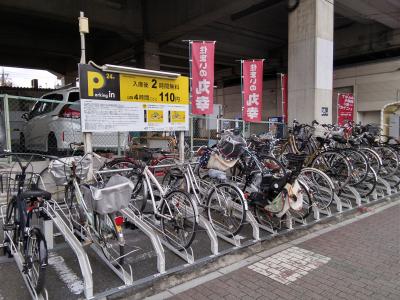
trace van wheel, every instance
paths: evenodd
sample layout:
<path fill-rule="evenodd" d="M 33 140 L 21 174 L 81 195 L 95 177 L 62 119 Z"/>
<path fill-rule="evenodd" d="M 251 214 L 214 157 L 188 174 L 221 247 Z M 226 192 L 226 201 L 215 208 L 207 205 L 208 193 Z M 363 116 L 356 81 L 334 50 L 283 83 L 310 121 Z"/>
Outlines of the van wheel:
<path fill-rule="evenodd" d="M 48 137 L 48 154 L 51 155 L 57 155 L 57 140 L 54 134 L 52 132 Z"/>
<path fill-rule="evenodd" d="M 26 152 L 25 138 L 23 133 L 21 133 L 20 135 L 19 146 L 20 144 L 19 149 L 19 151 L 24 152 Z"/>

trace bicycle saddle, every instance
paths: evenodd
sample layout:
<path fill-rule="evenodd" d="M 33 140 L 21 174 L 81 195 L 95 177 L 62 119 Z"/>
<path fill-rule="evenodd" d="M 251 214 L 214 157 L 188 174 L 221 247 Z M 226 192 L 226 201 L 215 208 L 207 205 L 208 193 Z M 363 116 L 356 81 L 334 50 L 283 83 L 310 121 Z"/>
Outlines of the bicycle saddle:
<path fill-rule="evenodd" d="M 46 200 L 51 200 L 51 193 L 47 191 L 37 188 L 34 189 L 25 191 L 21 193 L 21 197 L 24 199 L 37 198 L 43 198 Z"/>

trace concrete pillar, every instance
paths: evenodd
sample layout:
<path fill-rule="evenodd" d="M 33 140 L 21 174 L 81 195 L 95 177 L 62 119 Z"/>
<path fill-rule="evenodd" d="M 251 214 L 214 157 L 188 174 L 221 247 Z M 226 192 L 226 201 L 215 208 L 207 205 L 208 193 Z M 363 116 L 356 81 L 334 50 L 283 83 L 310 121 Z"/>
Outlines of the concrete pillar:
<path fill-rule="evenodd" d="M 288 58 L 288 83 L 289 87 L 288 100 L 288 107 L 289 123 L 296 119 L 301 122 L 309 123 L 314 119 L 321 123 L 332 123 L 332 87 L 333 65 L 333 30 L 334 12 L 333 1 L 319 0 L 301 0 L 299 6 L 293 12 L 289 13 L 289 35 Z"/>
<path fill-rule="evenodd" d="M 77 70 L 73 70 L 75 71 L 67 71 L 61 79 L 61 84 L 64 85 L 71 84 L 75 85 L 78 74 Z"/>
<path fill-rule="evenodd" d="M 138 67 L 154 70 L 160 70 L 160 64 L 159 51 L 159 47 L 158 43 L 150 42 L 148 41 L 144 41 L 143 44 L 137 53 L 138 53 L 137 58 L 138 63 Z"/>

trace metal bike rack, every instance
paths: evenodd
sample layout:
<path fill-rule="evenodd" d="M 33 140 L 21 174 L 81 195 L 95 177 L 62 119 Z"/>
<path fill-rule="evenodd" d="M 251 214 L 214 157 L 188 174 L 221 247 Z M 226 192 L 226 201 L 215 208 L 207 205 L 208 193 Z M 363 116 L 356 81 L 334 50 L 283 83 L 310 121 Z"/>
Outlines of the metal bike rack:
<path fill-rule="evenodd" d="M 17 249 L 17 247 L 13 241 L 12 237 L 10 235 L 7 231 L 4 231 L 4 235 L 8 238 L 9 242 L 9 249 L 13 258 L 17 265 L 19 272 L 20 272 L 26 286 L 32 299 L 37 300 L 48 300 L 48 293 L 46 289 L 44 288 L 43 292 L 39 294 L 36 292 L 32 284 L 28 275 L 24 272 L 23 267 L 24 269 L 23 262 L 23 258 L 19 253 Z M 1 206 L 0 211 L 1 209 L 1 215 L 3 219 L 3 224 L 5 223 L 4 221 L 5 215 L 3 210 L 5 206 Z M 2 245 L 3 247 L 6 245 Z"/>
<path fill-rule="evenodd" d="M 129 270 L 129 274 L 118 262 L 118 268 L 116 267 L 107 260 L 104 256 L 99 248 L 96 244 L 92 243 L 90 247 L 106 265 L 123 281 L 126 286 L 131 285 L 133 281 L 133 275 L 132 268 L 128 263 Z"/>
<path fill-rule="evenodd" d="M 357 206 L 361 206 L 361 197 L 358 191 L 352 186 L 347 186 L 349 185 L 345 186 L 341 194 L 340 195 L 340 204 L 335 196 L 334 200 L 337 205 L 337 210 L 338 212 L 342 212 L 344 207 L 349 209 L 353 208 L 353 206 L 350 200 L 354 200 L 356 202 Z"/>
<path fill-rule="evenodd" d="M 391 187 L 389 183 L 384 179 L 378 176 L 377 185 L 376 184 L 376 189 L 380 189 L 378 190 L 382 191 L 384 197 L 385 193 L 388 195 L 392 194 Z"/>
<path fill-rule="evenodd" d="M 159 237 L 150 226 L 145 223 L 139 216 L 135 214 L 133 210 L 129 208 L 127 208 L 120 210 L 124 217 L 125 217 L 143 232 L 150 240 L 152 244 L 156 254 L 157 258 L 157 269 L 160 274 L 165 273 L 166 267 L 164 250 L 160 239 Z"/>
<path fill-rule="evenodd" d="M 193 251 L 191 247 L 187 248 L 189 249 L 182 248 L 176 248 L 163 238 L 163 234 L 156 224 L 155 225 L 156 221 L 153 214 L 149 215 L 151 216 L 145 215 L 141 215 L 141 220 L 152 229 L 155 234 L 157 234 L 162 245 L 168 249 L 183 260 L 190 264 L 194 264 L 194 260 Z M 188 249 L 190 252 L 189 254 Z"/>
<path fill-rule="evenodd" d="M 83 248 L 82 245 L 71 230 L 69 226 L 65 222 L 61 216 L 52 205 L 57 206 L 61 212 L 63 210 L 55 203 L 52 204 L 46 201 L 44 209 L 48 216 L 50 217 L 54 224 L 56 226 L 72 249 L 78 259 L 79 264 L 81 271 L 84 283 L 84 293 L 86 298 L 89 299 L 93 298 L 93 284 L 92 271 L 89 259 L 86 252 Z"/>
<path fill-rule="evenodd" d="M 330 207 L 328 207 L 325 209 L 320 209 L 316 206 L 313 206 L 313 213 L 314 219 L 318 221 L 319 220 L 321 219 L 321 214 L 328 216 L 332 216 L 332 213 Z M 336 194 L 335 195 L 337 198 Z"/>
<path fill-rule="evenodd" d="M 207 234 L 210 239 L 211 243 L 211 252 L 213 255 L 217 255 L 219 252 L 218 243 L 217 234 L 213 228 L 210 223 L 204 216 L 200 215 L 199 216 L 199 226 L 205 229 L 206 229 Z"/>
<path fill-rule="evenodd" d="M 259 241 L 260 240 L 260 236 L 259 225 L 253 214 L 248 210 L 246 212 L 246 219 L 250 224 L 252 228 L 253 238 L 255 241 Z"/>

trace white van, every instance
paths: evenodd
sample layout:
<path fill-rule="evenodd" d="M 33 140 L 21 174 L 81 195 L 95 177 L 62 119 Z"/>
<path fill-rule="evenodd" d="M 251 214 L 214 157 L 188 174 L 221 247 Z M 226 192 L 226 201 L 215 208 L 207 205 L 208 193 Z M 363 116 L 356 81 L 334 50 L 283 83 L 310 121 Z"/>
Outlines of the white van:
<path fill-rule="evenodd" d="M 81 130 L 81 121 L 79 89 L 76 87 L 57 90 L 42 96 L 41 99 L 56 100 L 61 102 L 51 102 L 37 101 L 33 106 L 30 112 L 23 114 L 22 118 L 26 121 L 25 127 L 23 131 L 20 135 L 20 144 L 22 149 L 52 153 L 53 154 L 59 151 L 69 150 L 69 145 L 74 142 L 79 143 L 83 141 L 83 136 Z M 114 132 L 110 133 L 94 133 L 92 140 L 93 148 L 97 150 L 116 150 L 118 146 L 118 133 Z M 128 132 L 119 134 L 120 145 L 123 149 L 128 145 Z"/>

